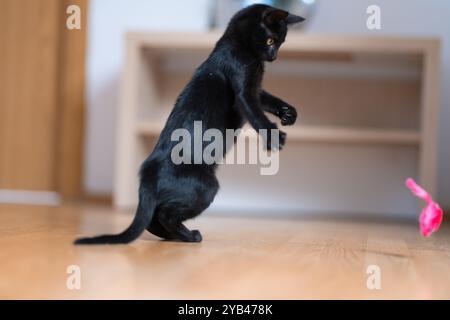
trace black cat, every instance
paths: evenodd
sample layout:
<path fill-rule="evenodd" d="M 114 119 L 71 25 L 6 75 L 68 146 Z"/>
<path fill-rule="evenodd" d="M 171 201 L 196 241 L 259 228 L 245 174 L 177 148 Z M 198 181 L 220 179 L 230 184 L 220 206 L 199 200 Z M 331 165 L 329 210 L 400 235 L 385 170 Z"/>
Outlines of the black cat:
<path fill-rule="evenodd" d="M 143 163 L 140 173 L 139 203 L 134 220 L 126 230 L 117 235 L 107 235 L 76 240 L 75 244 L 120 244 L 132 242 L 146 229 L 155 235 L 164 239 L 191 242 L 200 242 L 202 237 L 199 231 L 187 229 L 182 223 L 186 220 L 198 216 L 211 204 L 219 188 L 219 184 L 215 173 L 217 164 L 174 164 L 171 159 L 171 152 L 176 142 L 171 141 L 171 133 L 178 128 L 184 128 L 193 133 L 194 121 L 202 121 L 203 129 L 212 128 L 219 129 L 225 135 L 225 129 L 240 129 L 247 120 L 256 131 L 263 130 L 278 129 L 265 115 L 264 110 L 279 117 L 282 125 L 292 125 L 296 120 L 297 114 L 295 109 L 287 103 L 261 89 L 265 61 L 274 61 L 277 57 L 278 50 L 285 40 L 288 25 L 295 23 L 302 22 L 303 18 L 269 6 L 258 4 L 246 8 L 238 12 L 231 20 L 225 32 L 206 61 L 196 70 L 191 80 L 178 98 L 174 108 L 170 115 L 153 152 Z M 270 134 L 264 139 L 267 149 L 282 149 L 287 135 L 279 130 L 279 139 L 272 146 Z"/>

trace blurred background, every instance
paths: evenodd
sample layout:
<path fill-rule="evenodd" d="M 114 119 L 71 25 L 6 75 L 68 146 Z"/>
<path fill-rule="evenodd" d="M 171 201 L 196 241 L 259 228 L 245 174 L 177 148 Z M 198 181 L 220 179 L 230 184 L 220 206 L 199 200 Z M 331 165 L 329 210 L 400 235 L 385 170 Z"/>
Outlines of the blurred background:
<path fill-rule="evenodd" d="M 178 95 L 198 65 L 208 56 L 231 15 L 254 0 L 0 0 L 0 226 L 0 266 L 0 298 L 77 299 L 105 298 L 174 299 L 361 299 L 449 299 L 449 281 L 442 281 L 450 266 L 449 230 L 448 225 L 428 239 L 420 234 L 417 221 L 421 205 L 405 186 L 406 177 L 413 177 L 431 193 L 445 210 L 450 206 L 450 0 L 261 0 L 307 17 L 306 23 L 291 29 L 275 63 L 268 64 L 263 87 L 298 108 L 299 121 L 287 130 L 287 145 L 279 154 L 279 171 L 274 175 L 260 175 L 261 165 L 221 165 L 218 171 L 221 188 L 208 213 L 186 223 L 187 228 L 202 232 L 204 242 L 193 244 L 163 241 L 146 231 L 129 246 L 83 247 L 73 245 L 74 238 L 123 231 L 129 224 L 136 207 L 139 165 L 152 148 Z M 377 289 L 370 284 L 375 269 L 383 273 Z M 73 286 L 77 271 L 79 286 Z"/>
<path fill-rule="evenodd" d="M 426 179 L 425 185 L 433 191 L 443 207 L 450 208 L 450 93 L 446 89 L 450 83 L 450 39 L 449 2 L 440 0 L 376 1 L 381 10 L 381 29 L 370 30 L 366 24 L 369 15 L 366 10 L 374 1 L 325 0 L 260 1 L 277 5 L 307 16 L 307 23 L 290 31 L 284 55 L 268 71 L 267 86 L 298 108 L 300 116 L 298 131 L 292 131 L 293 141 L 281 158 L 279 176 L 262 178 L 255 167 L 221 169 L 222 190 L 212 210 L 232 212 L 262 211 L 360 213 L 413 217 L 417 216 L 416 203 L 404 188 L 403 181 L 409 176 Z M 163 105 L 168 109 L 197 63 L 203 59 L 219 34 L 216 30 L 223 29 L 231 13 L 255 1 L 211 0 L 160 1 L 156 0 L 0 0 L 0 203 L 60 204 L 66 201 L 93 201 L 131 208 L 135 203 L 137 165 L 145 153 L 151 150 L 152 141 L 143 147 L 140 139 L 135 151 L 123 146 L 128 144 L 126 114 Z M 144 81 L 144 88 L 163 89 L 156 100 L 140 98 L 137 108 L 123 111 L 133 104 L 133 94 L 124 89 L 135 75 L 130 70 L 136 62 L 143 68 L 158 65 L 154 83 Z M 187 32 L 197 52 L 192 53 L 184 43 L 177 57 L 177 48 L 167 51 L 167 60 L 151 54 L 133 61 L 133 41 L 126 42 L 127 34 L 135 35 L 142 45 L 157 50 L 161 32 L 170 34 L 166 40 L 175 42 Z M 440 41 L 441 52 L 432 57 L 436 80 L 424 98 L 426 57 L 420 55 L 418 37 Z M 67 7 L 73 3 L 81 8 L 81 29 L 66 29 Z M 300 41 L 303 37 L 312 43 L 331 38 L 337 45 L 304 54 Z M 393 37 L 412 42 L 411 51 L 392 53 L 382 41 Z M 439 114 L 425 114 L 423 106 L 429 102 L 439 105 Z M 383 49 L 370 51 L 371 39 L 381 40 Z M 126 152 L 135 152 L 132 159 L 123 159 Z M 422 134 L 424 121 L 428 124 L 426 138 Z M 432 155 L 423 159 L 424 148 Z M 147 130 L 158 131 L 159 124 Z M 368 44 L 362 50 L 357 43 Z M 303 132 L 302 125 L 312 130 Z M 348 50 L 341 49 L 348 42 Z M 196 38 L 207 39 L 196 43 Z"/>

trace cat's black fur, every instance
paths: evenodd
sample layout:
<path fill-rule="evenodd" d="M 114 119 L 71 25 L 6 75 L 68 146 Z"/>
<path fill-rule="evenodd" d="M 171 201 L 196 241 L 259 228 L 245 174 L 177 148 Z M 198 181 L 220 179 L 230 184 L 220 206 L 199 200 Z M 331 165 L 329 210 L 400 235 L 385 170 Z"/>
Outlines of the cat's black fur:
<path fill-rule="evenodd" d="M 206 61 L 196 70 L 192 78 L 180 95 L 153 151 L 143 164 L 140 173 L 139 202 L 134 220 L 126 230 L 117 235 L 107 235 L 76 240 L 75 244 L 122 244 L 134 241 L 145 229 L 163 239 L 191 242 L 200 242 L 202 237 L 199 231 L 187 229 L 182 223 L 186 220 L 198 216 L 211 204 L 219 188 L 219 184 L 215 174 L 217 164 L 187 164 L 175 165 L 171 160 L 171 150 L 177 142 L 171 141 L 171 133 L 178 128 L 186 128 L 193 134 L 194 121 L 203 121 L 203 130 L 214 128 L 221 130 L 225 138 L 225 129 L 240 129 L 247 120 L 255 130 L 264 129 L 276 129 L 277 125 L 265 117 L 264 110 L 279 117 L 282 125 L 292 125 L 296 120 L 297 114 L 295 109 L 287 103 L 261 89 L 265 61 L 276 60 L 278 49 L 285 40 L 288 25 L 300 22 L 305 19 L 266 5 L 253 5 L 238 12 L 231 20 L 225 32 Z M 276 146 L 272 145 L 270 136 L 265 139 L 268 149 L 281 149 L 285 142 L 286 134 L 280 131 L 280 137 Z M 270 45 L 269 38 L 274 40 L 274 45 Z"/>

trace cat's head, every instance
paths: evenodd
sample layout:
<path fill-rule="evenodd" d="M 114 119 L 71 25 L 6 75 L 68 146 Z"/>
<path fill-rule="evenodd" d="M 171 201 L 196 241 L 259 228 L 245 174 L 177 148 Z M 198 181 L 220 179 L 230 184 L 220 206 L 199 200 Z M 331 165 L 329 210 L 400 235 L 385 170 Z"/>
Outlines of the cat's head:
<path fill-rule="evenodd" d="M 228 31 L 231 35 L 239 40 L 242 46 L 254 54 L 263 61 L 274 61 L 277 57 L 279 48 L 285 40 L 288 28 L 288 26 L 306 20 L 301 17 L 280 9 L 275 8 L 267 5 L 258 4 L 247 7 L 240 11 L 232 18 L 228 27 Z"/>

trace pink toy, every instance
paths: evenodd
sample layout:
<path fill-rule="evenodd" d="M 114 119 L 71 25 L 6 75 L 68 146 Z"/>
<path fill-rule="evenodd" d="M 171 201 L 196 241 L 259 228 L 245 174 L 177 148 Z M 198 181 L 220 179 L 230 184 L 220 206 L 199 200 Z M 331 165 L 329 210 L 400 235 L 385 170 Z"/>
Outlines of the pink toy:
<path fill-rule="evenodd" d="M 438 230 L 441 224 L 443 217 L 443 212 L 437 203 L 433 201 L 432 197 L 422 188 L 418 185 L 415 182 L 412 178 L 406 179 L 406 185 L 412 192 L 416 196 L 426 201 L 427 205 L 422 211 L 419 219 L 421 232 L 422 232 L 423 236 L 428 237 L 434 232 Z"/>

